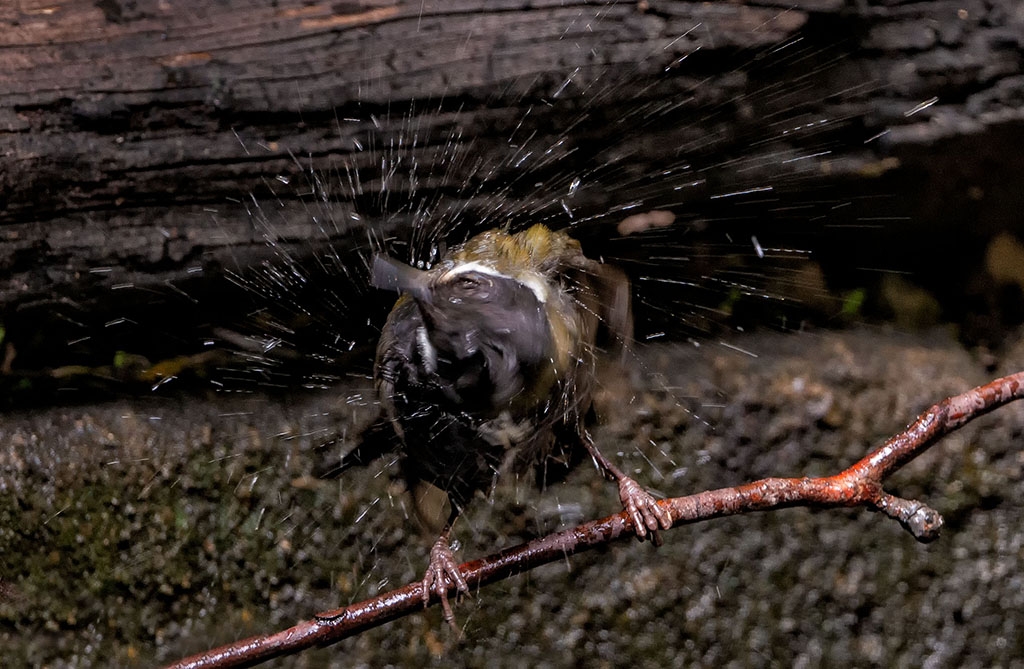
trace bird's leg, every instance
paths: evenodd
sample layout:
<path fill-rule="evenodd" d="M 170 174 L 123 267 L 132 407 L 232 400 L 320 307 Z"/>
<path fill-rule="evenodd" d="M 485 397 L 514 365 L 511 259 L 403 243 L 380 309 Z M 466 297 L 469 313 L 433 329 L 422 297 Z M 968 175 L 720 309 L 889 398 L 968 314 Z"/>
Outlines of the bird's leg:
<path fill-rule="evenodd" d="M 643 540 L 649 532 L 654 545 L 661 545 L 661 538 L 657 529 L 669 529 L 672 525 L 672 519 L 668 510 L 658 505 L 656 499 L 633 479 L 627 475 L 599 451 L 588 433 L 584 430 L 580 437 L 584 446 L 600 469 L 610 478 L 618 483 L 620 499 L 639 540 Z"/>
<path fill-rule="evenodd" d="M 449 590 L 454 585 L 458 592 L 469 594 L 468 584 L 461 574 L 450 547 L 450 537 L 453 525 L 460 512 L 459 508 L 453 503 L 451 513 L 439 536 L 431 548 L 428 566 L 422 582 L 422 596 L 425 607 L 429 605 L 431 595 L 437 595 L 442 605 L 444 620 L 458 633 L 448 595 Z"/>

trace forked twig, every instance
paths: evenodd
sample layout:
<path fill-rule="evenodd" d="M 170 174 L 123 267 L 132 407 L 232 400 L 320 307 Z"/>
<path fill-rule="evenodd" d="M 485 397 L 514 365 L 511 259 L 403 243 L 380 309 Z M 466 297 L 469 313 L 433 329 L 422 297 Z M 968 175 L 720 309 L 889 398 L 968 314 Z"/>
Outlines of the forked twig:
<path fill-rule="evenodd" d="M 770 478 L 743 485 L 659 501 L 672 515 L 673 527 L 723 516 L 795 506 L 808 506 L 821 508 L 867 506 L 896 519 L 921 542 L 935 539 L 943 522 L 940 514 L 922 503 L 886 494 L 881 487 L 884 479 L 934 444 L 938 439 L 971 420 L 1012 401 L 1024 397 L 1024 372 L 1018 372 L 938 403 L 921 414 L 908 428 L 888 440 L 884 445 L 837 475 L 817 478 Z M 204 669 L 251 666 L 312 647 L 328 645 L 423 608 L 421 585 L 419 581 L 359 603 L 324 613 L 273 635 L 259 636 L 204 652 L 171 665 L 174 669 Z M 470 587 L 479 587 L 615 540 L 635 536 L 624 511 L 603 519 L 589 522 L 461 565 L 460 570 Z"/>

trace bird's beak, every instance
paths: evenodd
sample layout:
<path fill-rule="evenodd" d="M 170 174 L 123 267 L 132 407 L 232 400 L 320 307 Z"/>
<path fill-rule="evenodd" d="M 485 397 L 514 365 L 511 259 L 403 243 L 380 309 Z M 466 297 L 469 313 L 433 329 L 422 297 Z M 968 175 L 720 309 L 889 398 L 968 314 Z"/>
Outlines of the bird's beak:
<path fill-rule="evenodd" d="M 376 254 L 374 258 L 370 284 L 379 289 L 396 291 L 408 293 L 418 301 L 430 303 L 430 276 L 428 271 L 420 270 L 382 254 Z"/>

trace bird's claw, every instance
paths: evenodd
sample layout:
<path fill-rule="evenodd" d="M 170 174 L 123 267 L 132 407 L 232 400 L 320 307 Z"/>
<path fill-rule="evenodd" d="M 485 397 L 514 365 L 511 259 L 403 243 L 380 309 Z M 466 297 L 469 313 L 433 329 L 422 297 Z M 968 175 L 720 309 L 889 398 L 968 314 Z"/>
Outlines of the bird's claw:
<path fill-rule="evenodd" d="M 669 529 L 672 525 L 671 513 L 665 508 L 659 505 L 654 497 L 634 480 L 623 475 L 618 481 L 620 498 L 638 538 L 642 540 L 650 533 L 652 541 L 657 545 L 661 544 L 659 529 Z"/>
<path fill-rule="evenodd" d="M 432 595 L 437 595 L 442 605 L 444 620 L 457 632 L 454 621 L 454 617 L 448 597 L 448 593 L 453 584 L 459 593 L 469 594 L 469 586 L 460 571 L 450 548 L 446 537 L 440 537 L 431 548 L 428 567 L 422 582 L 422 595 L 424 607 L 428 606 Z"/>

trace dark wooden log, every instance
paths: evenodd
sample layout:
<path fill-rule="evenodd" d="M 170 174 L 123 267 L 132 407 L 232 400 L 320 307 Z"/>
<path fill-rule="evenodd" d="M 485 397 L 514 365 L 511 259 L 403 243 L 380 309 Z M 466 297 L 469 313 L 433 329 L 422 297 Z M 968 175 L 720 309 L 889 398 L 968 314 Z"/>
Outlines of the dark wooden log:
<path fill-rule="evenodd" d="M 120 347 L 158 356 L 195 349 L 201 338 L 185 334 L 199 324 L 234 320 L 245 308 L 234 293 L 212 284 L 225 267 L 238 270 L 284 253 L 301 254 L 328 241 L 340 250 L 367 244 L 367 229 L 383 237 L 417 224 L 422 234 L 411 242 L 429 250 L 431 229 L 457 235 L 490 224 L 544 220 L 553 226 L 578 225 L 582 237 L 605 238 L 607 228 L 635 210 L 671 209 L 691 230 L 722 220 L 803 235 L 794 242 L 835 263 L 837 282 L 855 283 L 850 267 L 888 266 L 919 273 L 947 258 L 980 259 L 992 231 L 1005 229 L 1024 205 L 1019 147 L 1022 137 L 1024 25 L 1015 1 L 851 4 L 840 2 L 192 2 L 187 8 L 154 0 L 55 3 L 27 0 L 0 8 L 0 303 L 8 342 L 19 341 L 15 368 L 100 359 Z M 137 328 L 118 338 L 118 323 L 148 323 L 164 344 L 142 344 Z M 939 271 L 931 280 L 963 284 L 962 274 Z M 86 354 L 101 339 L 99 359 Z"/>

